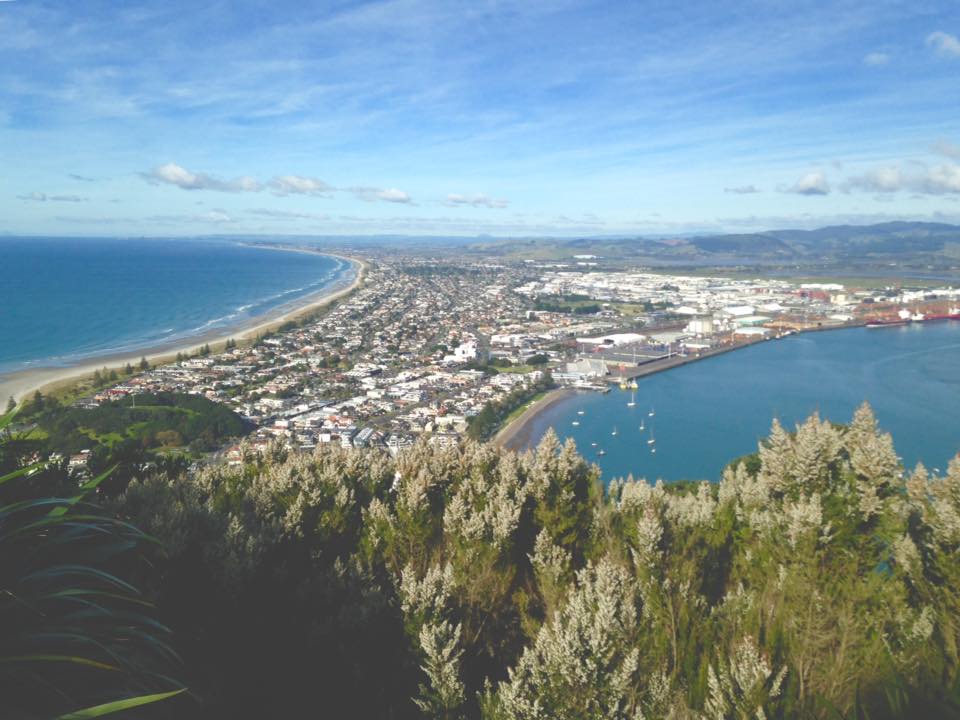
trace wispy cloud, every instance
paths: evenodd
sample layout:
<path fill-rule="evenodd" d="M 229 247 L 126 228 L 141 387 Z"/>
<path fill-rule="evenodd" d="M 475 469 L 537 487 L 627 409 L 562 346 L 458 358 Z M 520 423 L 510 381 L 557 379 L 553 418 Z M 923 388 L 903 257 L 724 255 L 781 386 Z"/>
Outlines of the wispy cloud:
<path fill-rule="evenodd" d="M 412 198 L 407 192 L 394 188 L 383 189 L 374 187 L 355 186 L 347 189 L 351 192 L 358 198 L 367 202 L 381 201 L 393 203 L 406 204 L 414 204 Z"/>
<path fill-rule="evenodd" d="M 85 202 L 88 198 L 77 195 L 51 195 L 41 192 L 32 192 L 28 194 L 16 196 L 21 200 L 39 202 Z"/>
<path fill-rule="evenodd" d="M 825 175 L 819 171 L 816 171 L 805 174 L 792 185 L 785 188 L 780 188 L 782 192 L 790 193 L 808 196 L 821 196 L 828 195 L 831 190 L 829 183 Z"/>
<path fill-rule="evenodd" d="M 934 144 L 932 148 L 934 152 L 952 159 L 960 161 L 960 146 L 949 141 L 941 138 Z"/>
<path fill-rule="evenodd" d="M 889 54 L 882 52 L 871 52 L 866 55 L 863 60 L 865 65 L 876 67 L 887 65 L 891 59 Z"/>
<path fill-rule="evenodd" d="M 951 58 L 960 57 L 960 40 L 954 35 L 940 31 L 936 31 L 927 36 L 926 41 L 927 46 L 932 47 L 940 56 Z"/>
<path fill-rule="evenodd" d="M 291 174 L 275 176 L 265 183 L 249 176 L 241 176 L 228 181 L 207 173 L 191 171 L 173 162 L 157 167 L 149 172 L 139 174 L 150 184 L 169 184 L 188 191 L 203 190 L 234 193 L 260 192 L 267 188 L 278 197 L 297 195 L 330 198 L 334 193 L 347 192 L 366 202 L 379 201 L 402 204 L 414 204 L 411 196 L 406 192 L 396 188 L 382 188 L 371 186 L 356 186 L 345 188 L 338 188 L 318 178 Z"/>
<path fill-rule="evenodd" d="M 236 219 L 223 209 L 214 209 L 204 213 L 192 215 L 188 214 L 162 214 L 149 216 L 143 219 L 147 222 L 170 224 L 190 224 L 194 223 L 209 224 L 231 224 L 237 222 Z"/>
<path fill-rule="evenodd" d="M 248 214 L 263 218 L 286 221 L 303 220 L 311 220 L 322 221 L 328 220 L 330 215 L 304 212 L 276 210 L 265 208 L 254 208 L 246 211 Z"/>
<path fill-rule="evenodd" d="M 82 182 L 95 182 L 94 178 L 84 176 L 77 174 L 70 173 L 68 176 L 71 179 Z"/>
<path fill-rule="evenodd" d="M 328 197 L 337 189 L 320 179 L 295 175 L 284 175 L 275 177 L 268 183 L 273 193 L 280 196 L 296 194 Z"/>
<path fill-rule="evenodd" d="M 171 162 L 154 168 L 151 172 L 141 174 L 144 179 L 154 184 L 171 184 L 185 190 L 209 190 L 234 193 L 239 192 L 259 192 L 262 188 L 261 184 L 253 178 L 248 176 L 241 176 L 228 181 L 200 172 L 193 172 L 175 163 Z"/>
<path fill-rule="evenodd" d="M 219 202 L 242 223 L 297 229 L 316 225 L 315 219 L 248 214 L 247 206 L 290 211 L 407 216 L 415 202 L 455 218 L 454 226 L 486 232 L 516 209 L 548 226 L 559 214 L 574 218 L 594 208 L 614 226 L 654 207 L 678 221 L 709 222 L 735 204 L 769 216 L 789 212 L 801 199 L 778 190 L 829 196 L 800 203 L 825 211 L 867 211 L 875 199 L 842 194 L 845 178 L 867 176 L 871 167 L 898 167 L 905 176 L 920 175 L 900 161 L 908 152 L 930 165 L 928 188 L 950 187 L 949 153 L 926 157 L 916 138 L 934 139 L 956 127 L 956 75 L 960 4 L 947 2 L 752 3 L 750 13 L 736 13 L 710 0 L 681 3 L 618 3 L 599 14 L 588 2 L 458 3 L 451 0 L 404 0 L 306 5 L 294 13 L 260 14 L 247 3 L 129 0 L 120 8 L 99 4 L 16 2 L 0 15 L 0 138 L 7 166 L 32 169 L 0 205 L 6 226 L 41 233 L 57 205 L 15 199 L 35 188 L 92 195 L 82 206 L 91 215 L 110 215 L 110 197 L 121 196 L 128 214 L 194 213 Z M 875 191 L 904 211 L 950 206 L 955 193 L 915 201 L 907 192 Z M 825 172 L 822 184 L 794 182 L 805 171 Z M 132 169 L 158 188 L 122 182 Z M 873 187 L 889 182 L 870 173 Z M 20 67 L 29 54 L 30 73 Z"/>
<path fill-rule="evenodd" d="M 500 209 L 508 207 L 508 201 L 504 199 L 499 199 L 491 197 L 485 194 L 480 193 L 467 195 L 459 194 L 448 194 L 444 204 L 451 207 L 463 206 L 482 207 L 493 209 Z"/>

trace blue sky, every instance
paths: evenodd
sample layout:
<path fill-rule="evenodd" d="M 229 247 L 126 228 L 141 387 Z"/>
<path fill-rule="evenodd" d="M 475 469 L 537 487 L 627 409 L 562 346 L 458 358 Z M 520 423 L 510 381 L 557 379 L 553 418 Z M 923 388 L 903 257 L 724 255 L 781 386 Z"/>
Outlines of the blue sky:
<path fill-rule="evenodd" d="M 960 3 L 919 0 L 907 2 L 704 1 L 634 2 L 449 2 L 417 0 L 382 2 L 250 2 L 245 0 L 152 2 L 0 0 L 0 232 L 19 234 L 195 235 L 208 233 L 586 235 L 734 231 L 907 219 L 960 222 Z"/>

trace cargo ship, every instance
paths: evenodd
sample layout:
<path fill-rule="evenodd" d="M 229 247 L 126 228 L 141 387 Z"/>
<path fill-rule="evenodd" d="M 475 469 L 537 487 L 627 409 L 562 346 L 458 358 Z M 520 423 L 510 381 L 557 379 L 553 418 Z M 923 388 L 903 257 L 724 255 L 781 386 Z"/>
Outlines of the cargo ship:
<path fill-rule="evenodd" d="M 921 322 L 925 320 L 924 315 L 917 312 L 912 313 L 908 310 L 904 309 L 899 311 L 895 317 L 882 317 L 869 320 L 866 325 L 867 328 L 878 328 L 905 325 L 914 322 Z"/>
<path fill-rule="evenodd" d="M 951 308 L 945 313 L 927 315 L 925 319 L 929 321 L 936 320 L 960 320 L 960 308 Z"/>
<path fill-rule="evenodd" d="M 896 318 L 894 319 L 874 319 L 866 323 L 866 328 L 879 328 L 895 326 L 900 326 L 909 324 L 913 321 L 910 319 L 904 319 Z"/>

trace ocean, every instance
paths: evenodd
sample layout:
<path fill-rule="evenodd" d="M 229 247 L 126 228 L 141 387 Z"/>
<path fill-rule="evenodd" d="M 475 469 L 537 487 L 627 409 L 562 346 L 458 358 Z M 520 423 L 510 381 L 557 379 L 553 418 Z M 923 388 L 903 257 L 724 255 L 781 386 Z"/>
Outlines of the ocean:
<path fill-rule="evenodd" d="M 352 277 L 351 263 L 341 259 L 317 254 L 296 253 L 248 246 L 234 241 L 183 239 L 2 238 L 0 242 L 0 374 L 41 367 L 62 367 L 93 358 L 170 345 L 210 331 L 222 330 L 224 334 L 272 311 L 276 311 Z"/>
<path fill-rule="evenodd" d="M 616 388 L 606 395 L 584 392 L 558 402 L 533 419 L 529 436 L 534 446 L 550 426 L 563 439 L 573 437 L 581 454 L 599 465 L 606 480 L 631 475 L 649 480 L 718 480 L 725 465 L 732 459 L 756 451 L 759 440 L 767 435 L 774 416 L 789 430 L 814 412 L 837 423 L 847 423 L 863 400 L 870 401 L 882 429 L 892 434 L 897 451 L 910 469 L 920 460 L 929 468 L 945 470 L 948 460 L 960 451 L 960 322 L 939 322 L 877 329 L 860 328 L 803 334 L 766 342 L 639 379 L 633 407 L 628 407 L 632 393 Z M 648 442 L 652 427 L 656 453 L 652 455 Z"/>

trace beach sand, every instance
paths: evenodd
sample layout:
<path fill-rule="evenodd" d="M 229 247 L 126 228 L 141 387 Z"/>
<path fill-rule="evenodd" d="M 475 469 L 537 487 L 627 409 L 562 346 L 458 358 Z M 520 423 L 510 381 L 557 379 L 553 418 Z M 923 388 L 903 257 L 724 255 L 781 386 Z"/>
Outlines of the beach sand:
<path fill-rule="evenodd" d="M 136 367 L 143 356 L 154 366 L 166 364 L 175 361 L 177 353 L 195 354 L 205 345 L 209 344 L 214 352 L 221 350 L 229 338 L 241 344 L 253 341 L 257 336 L 274 331 L 282 325 L 315 313 L 332 302 L 350 293 L 363 282 L 368 265 L 361 259 L 307 249 L 301 252 L 315 252 L 348 261 L 355 267 L 354 278 L 348 286 L 301 298 L 293 307 L 275 309 L 272 313 L 252 319 L 250 324 L 227 330 L 220 328 L 205 334 L 179 340 L 177 345 L 166 345 L 143 349 L 137 352 L 100 356 L 75 365 L 55 368 L 36 368 L 0 376 L 0 413 L 10 396 L 20 403 L 38 390 L 45 394 L 62 391 L 104 368 L 120 370 L 128 363 Z M 292 248 L 275 247 L 270 249 L 296 251 Z"/>
<path fill-rule="evenodd" d="M 569 388 L 559 388 L 550 391 L 547 395 L 532 404 L 518 417 L 498 432 L 491 442 L 505 449 L 521 451 L 525 449 L 530 442 L 531 425 L 534 418 L 548 408 L 560 401 L 576 393 L 576 390 Z"/>

